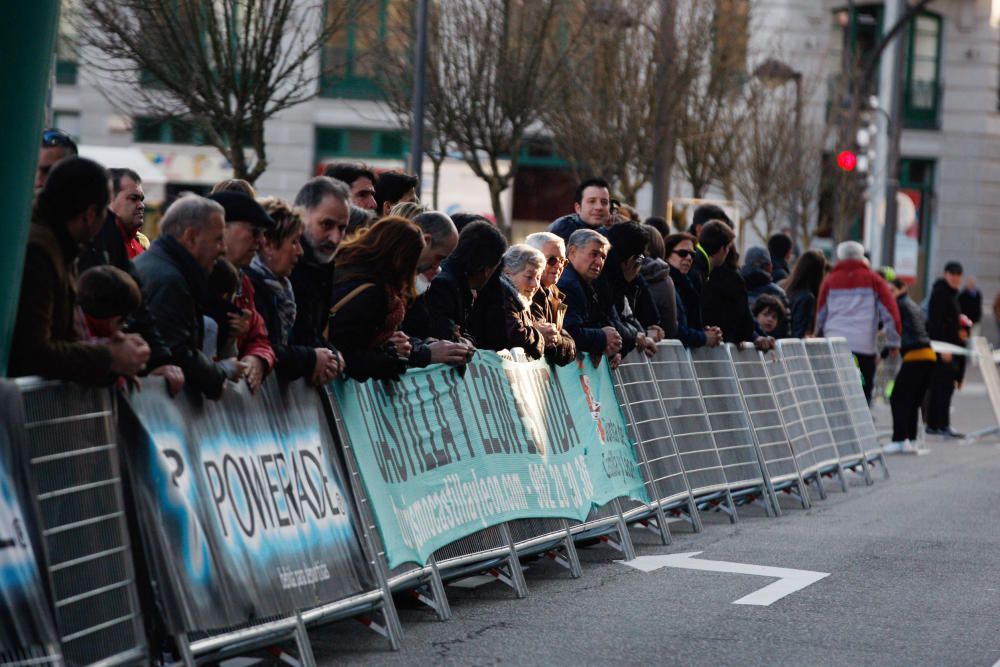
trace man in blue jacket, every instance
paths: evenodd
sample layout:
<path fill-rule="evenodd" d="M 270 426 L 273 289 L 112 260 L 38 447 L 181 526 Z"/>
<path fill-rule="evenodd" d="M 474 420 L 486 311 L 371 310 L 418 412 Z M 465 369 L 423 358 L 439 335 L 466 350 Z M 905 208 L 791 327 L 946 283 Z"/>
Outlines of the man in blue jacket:
<path fill-rule="evenodd" d="M 579 229 L 590 229 L 599 231 L 609 226 L 611 221 L 611 206 L 610 185 L 602 178 L 590 178 L 581 182 L 577 187 L 574 198 L 574 213 L 560 217 L 551 224 L 546 231 L 555 234 L 567 242 L 572 234 Z"/>

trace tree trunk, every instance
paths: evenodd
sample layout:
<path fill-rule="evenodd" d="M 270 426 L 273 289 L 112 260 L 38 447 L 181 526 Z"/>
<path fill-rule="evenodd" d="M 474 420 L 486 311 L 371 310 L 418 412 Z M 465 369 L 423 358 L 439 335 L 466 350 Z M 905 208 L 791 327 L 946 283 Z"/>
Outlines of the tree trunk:
<path fill-rule="evenodd" d="M 502 231 L 509 241 L 512 239 L 512 227 L 505 215 L 502 208 L 501 195 L 503 190 L 495 179 L 491 179 L 489 183 L 491 204 L 496 221 L 497 227 Z"/>
<path fill-rule="evenodd" d="M 657 53 L 657 77 L 658 101 L 655 135 L 660 143 L 657 151 L 653 174 L 652 215 L 666 217 L 671 187 L 671 178 L 676 148 L 676 123 L 672 116 L 668 101 L 674 94 L 675 80 L 674 63 L 676 59 L 676 0 L 661 0 L 660 12 L 659 47 Z"/>

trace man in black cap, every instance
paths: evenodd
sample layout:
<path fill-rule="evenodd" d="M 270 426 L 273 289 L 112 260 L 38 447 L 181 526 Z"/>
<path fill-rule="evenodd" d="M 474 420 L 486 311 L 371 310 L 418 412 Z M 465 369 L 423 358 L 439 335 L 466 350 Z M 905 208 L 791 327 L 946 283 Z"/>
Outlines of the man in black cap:
<path fill-rule="evenodd" d="M 958 300 L 958 292 L 962 282 L 963 267 L 958 261 L 950 261 L 945 265 L 943 275 L 933 285 L 928 306 L 927 330 L 931 340 L 964 346 L 960 335 L 960 319 L 961 311 Z M 931 376 L 926 416 L 927 434 L 959 439 L 965 435 L 953 431 L 950 425 L 950 405 L 956 382 L 959 376 L 961 361 L 946 351 L 938 354 Z"/>
<path fill-rule="evenodd" d="M 242 273 L 250 264 L 259 247 L 263 230 L 274 228 L 274 222 L 261 205 L 244 193 L 233 191 L 221 191 L 207 197 L 223 206 L 225 213 L 225 258 L 241 271 L 241 280 L 233 303 L 241 312 L 230 314 L 230 331 L 236 335 L 239 358 L 247 366 L 246 379 L 251 390 L 256 390 L 274 366 L 276 359 L 264 322 L 254 305 L 254 290 L 249 277 Z"/>

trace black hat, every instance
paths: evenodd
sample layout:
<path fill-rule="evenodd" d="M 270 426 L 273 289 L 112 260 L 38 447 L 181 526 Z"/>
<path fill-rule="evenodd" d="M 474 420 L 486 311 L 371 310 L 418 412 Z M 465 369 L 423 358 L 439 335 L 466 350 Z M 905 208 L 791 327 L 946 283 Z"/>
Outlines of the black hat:
<path fill-rule="evenodd" d="M 950 261 L 945 264 L 944 268 L 944 272 L 957 275 L 963 275 L 963 268 L 960 262 L 954 261 Z"/>
<path fill-rule="evenodd" d="M 233 191 L 221 191 L 208 196 L 208 198 L 222 205 L 225 210 L 225 219 L 227 223 L 238 222 L 246 222 L 257 227 L 267 230 L 274 229 L 275 223 L 262 206 L 249 196 L 241 192 Z"/>

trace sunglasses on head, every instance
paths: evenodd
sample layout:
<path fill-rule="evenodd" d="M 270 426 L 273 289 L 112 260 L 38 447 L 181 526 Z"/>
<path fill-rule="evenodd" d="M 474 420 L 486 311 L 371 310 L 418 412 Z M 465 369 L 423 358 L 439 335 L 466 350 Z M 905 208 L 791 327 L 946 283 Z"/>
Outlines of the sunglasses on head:
<path fill-rule="evenodd" d="M 63 131 L 56 129 L 46 129 L 42 135 L 42 147 L 56 147 L 56 146 L 69 148 L 76 152 L 77 146 L 73 139 Z"/>
<path fill-rule="evenodd" d="M 688 250 L 674 250 L 673 253 L 677 255 L 683 259 L 694 255 L 695 254 L 693 250 Z"/>

